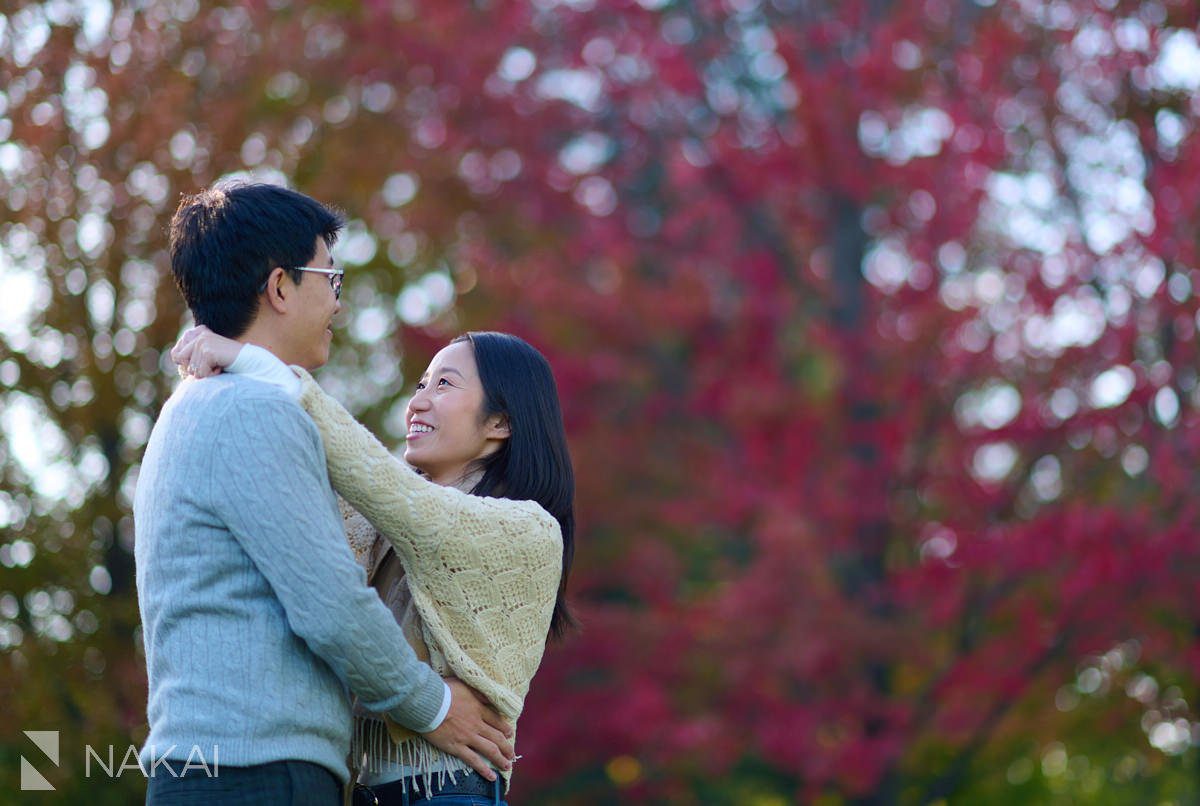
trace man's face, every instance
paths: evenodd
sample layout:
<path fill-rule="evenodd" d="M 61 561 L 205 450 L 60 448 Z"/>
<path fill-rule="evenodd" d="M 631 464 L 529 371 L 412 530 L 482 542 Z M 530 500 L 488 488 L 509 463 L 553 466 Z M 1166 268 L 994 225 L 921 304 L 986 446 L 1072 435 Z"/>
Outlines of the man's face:
<path fill-rule="evenodd" d="M 290 361 L 311 371 L 321 367 L 328 361 L 332 336 L 332 318 L 341 309 L 328 277 L 317 273 L 306 272 L 301 274 L 301 282 L 292 288 L 298 303 L 289 313 L 288 332 Z M 318 237 L 316 241 L 316 251 L 308 266 L 318 268 L 332 268 L 332 259 L 324 240 Z"/>

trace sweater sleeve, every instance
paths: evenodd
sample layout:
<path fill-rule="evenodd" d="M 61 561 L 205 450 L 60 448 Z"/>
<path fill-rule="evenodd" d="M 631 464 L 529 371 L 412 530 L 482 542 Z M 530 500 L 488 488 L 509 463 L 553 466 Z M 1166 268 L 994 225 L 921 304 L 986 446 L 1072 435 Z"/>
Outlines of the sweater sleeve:
<path fill-rule="evenodd" d="M 274 394 L 265 399 L 244 396 L 235 401 L 213 446 L 211 471 L 196 483 L 212 484 L 216 512 L 271 586 L 293 631 L 373 710 L 387 713 L 408 728 L 425 729 L 435 718 L 444 701 L 445 685 L 435 672 L 416 658 L 390 613 L 369 587 L 342 537 L 342 527 L 326 477 L 320 443 L 302 409 Z"/>
<path fill-rule="evenodd" d="M 504 717 L 515 721 L 542 656 L 561 574 L 562 540 L 558 522 L 535 502 L 479 497 L 429 482 L 397 458 L 303 371 L 300 401 L 320 430 L 333 487 L 392 543 L 405 566 L 413 599 L 427 631 L 456 675 L 488 698 Z"/>

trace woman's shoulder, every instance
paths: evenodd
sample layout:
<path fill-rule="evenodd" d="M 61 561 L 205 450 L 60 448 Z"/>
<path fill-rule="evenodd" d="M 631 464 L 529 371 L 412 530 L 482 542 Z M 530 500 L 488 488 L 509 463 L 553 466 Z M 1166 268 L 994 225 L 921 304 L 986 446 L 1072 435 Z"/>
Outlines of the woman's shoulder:
<path fill-rule="evenodd" d="M 505 538 L 533 544 L 561 543 L 561 529 L 558 520 L 536 501 L 490 497 L 471 496 L 491 515 L 488 519 L 494 522 L 505 534 Z"/>
<path fill-rule="evenodd" d="M 525 499 L 512 499 L 496 497 L 482 497 L 482 500 L 493 503 L 497 508 L 510 513 L 514 516 L 533 521 L 547 528 L 552 524 L 557 528 L 557 520 L 537 501 Z"/>

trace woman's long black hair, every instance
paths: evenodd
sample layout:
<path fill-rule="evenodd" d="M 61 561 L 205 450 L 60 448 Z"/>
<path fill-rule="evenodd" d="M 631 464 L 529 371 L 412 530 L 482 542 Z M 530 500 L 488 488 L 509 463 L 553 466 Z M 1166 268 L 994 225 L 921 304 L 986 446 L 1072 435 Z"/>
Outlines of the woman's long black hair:
<path fill-rule="evenodd" d="M 563 546 L 562 573 L 550 626 L 550 635 L 558 639 L 575 623 L 566 604 L 566 588 L 574 552 L 574 477 L 556 385 L 549 363 L 539 351 L 519 337 L 499 332 L 468 332 L 451 342 L 471 342 L 484 394 L 483 418 L 499 414 L 507 418 L 510 434 L 500 449 L 481 460 L 482 477 L 470 492 L 475 495 L 535 501 L 556 519 L 560 526 Z"/>

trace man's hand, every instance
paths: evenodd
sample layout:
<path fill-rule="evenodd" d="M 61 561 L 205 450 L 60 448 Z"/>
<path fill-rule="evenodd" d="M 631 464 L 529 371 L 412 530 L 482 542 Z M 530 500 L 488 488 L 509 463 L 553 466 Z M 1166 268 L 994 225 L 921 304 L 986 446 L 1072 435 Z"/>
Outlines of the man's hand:
<path fill-rule="evenodd" d="M 488 762 L 502 770 L 509 770 L 515 753 L 509 739 L 513 734 L 511 726 L 472 689 L 455 678 L 445 678 L 451 690 L 451 706 L 444 720 L 438 728 L 423 735 L 425 739 L 440 749 L 463 760 L 488 781 L 494 781 L 497 777 Z"/>

